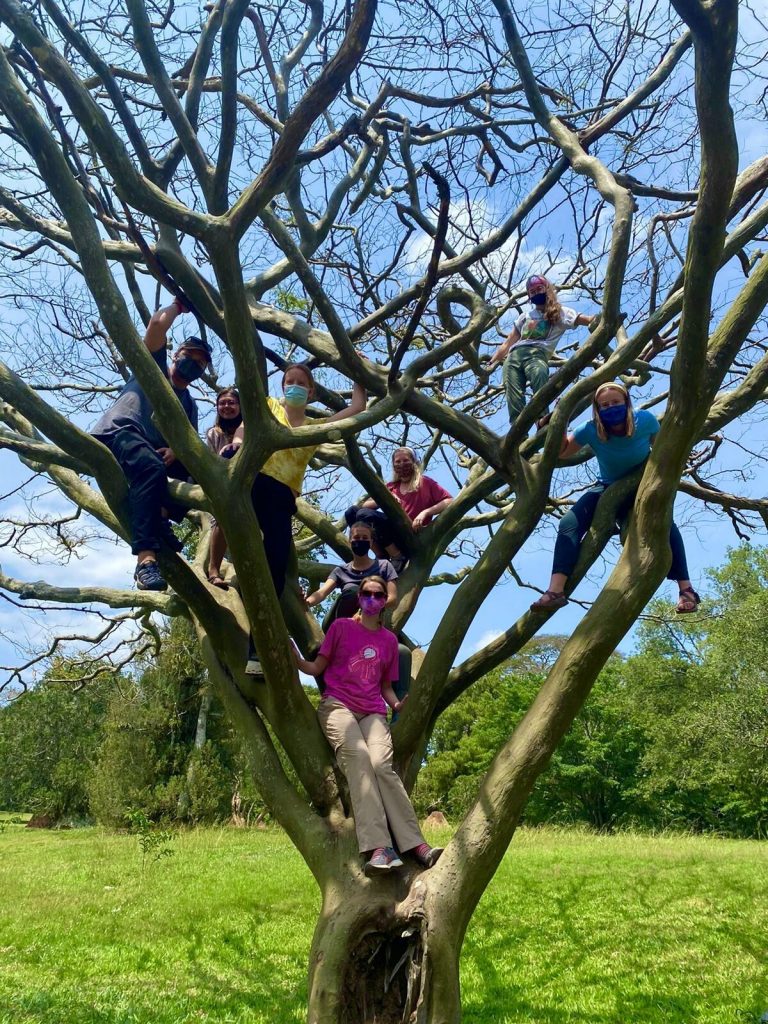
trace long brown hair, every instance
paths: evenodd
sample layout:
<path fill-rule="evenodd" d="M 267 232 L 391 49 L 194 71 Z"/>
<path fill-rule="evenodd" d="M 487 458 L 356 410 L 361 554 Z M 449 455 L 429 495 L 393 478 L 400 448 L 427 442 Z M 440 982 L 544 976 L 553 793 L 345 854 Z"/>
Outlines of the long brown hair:
<path fill-rule="evenodd" d="M 617 390 L 625 396 L 627 408 L 625 424 L 626 431 L 624 436 L 631 437 L 635 431 L 635 418 L 630 396 L 628 390 L 620 381 L 605 382 L 597 388 L 593 397 L 592 408 L 592 417 L 599 439 L 606 442 L 610 438 L 600 417 L 597 399 L 600 393 L 610 388 Z"/>
<path fill-rule="evenodd" d="M 366 576 L 361 582 L 358 592 L 358 596 L 364 593 L 363 587 L 369 582 L 378 583 L 386 596 L 388 593 L 387 582 L 379 575 Z M 362 618 L 362 609 L 360 607 L 352 617 L 355 621 L 361 622 Z M 383 621 L 386 608 L 383 608 L 378 616 L 379 624 L 383 626 Z"/>

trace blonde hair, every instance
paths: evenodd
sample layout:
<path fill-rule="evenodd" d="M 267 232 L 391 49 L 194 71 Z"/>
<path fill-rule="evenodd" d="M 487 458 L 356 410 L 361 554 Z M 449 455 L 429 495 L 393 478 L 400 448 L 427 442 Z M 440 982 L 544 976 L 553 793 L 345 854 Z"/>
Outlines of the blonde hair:
<path fill-rule="evenodd" d="M 415 451 L 411 448 L 407 446 L 402 446 L 395 449 L 392 455 L 392 464 L 393 470 L 391 484 L 399 484 L 401 491 L 410 492 L 418 490 L 421 484 L 423 476 L 420 462 L 417 457 Z M 394 471 L 394 462 L 395 456 L 400 453 L 405 453 L 409 455 L 414 464 L 414 475 L 405 487 L 403 482 L 399 481 Z"/>
<path fill-rule="evenodd" d="M 621 382 L 613 381 L 601 384 L 594 393 L 592 405 L 592 418 L 600 441 L 607 441 L 609 437 L 600 417 L 597 401 L 599 395 L 608 388 L 617 390 L 623 394 L 626 400 L 627 408 L 625 423 L 625 436 L 630 437 L 635 433 L 635 418 L 630 396 L 626 387 Z"/>
<path fill-rule="evenodd" d="M 363 588 L 367 583 L 372 582 L 379 584 L 387 596 L 388 590 L 386 581 L 380 575 L 373 575 L 364 577 L 360 584 L 358 595 L 364 594 Z M 357 622 L 361 622 L 362 618 L 362 609 L 358 608 L 357 612 L 351 617 Z M 384 607 L 378 615 L 379 624 L 383 625 L 384 614 L 386 609 Z"/>

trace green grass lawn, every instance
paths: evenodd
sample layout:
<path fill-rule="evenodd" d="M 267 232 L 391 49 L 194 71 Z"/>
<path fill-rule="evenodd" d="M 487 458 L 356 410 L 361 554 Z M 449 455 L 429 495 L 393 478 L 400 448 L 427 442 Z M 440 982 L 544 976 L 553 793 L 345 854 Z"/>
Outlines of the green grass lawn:
<path fill-rule="evenodd" d="M 318 899 L 311 876 L 282 833 L 207 829 L 177 835 L 172 856 L 148 865 L 142 878 L 138 840 L 93 829 L 49 833 L 0 822 L 0 1024 L 268 1024 L 304 1020 L 306 958 Z M 696 838 L 597 837 L 575 832 L 521 831 L 476 913 L 464 946 L 462 977 L 466 1024 L 640 1024 L 751 1024 L 768 1008 L 768 848 L 764 844 Z"/>

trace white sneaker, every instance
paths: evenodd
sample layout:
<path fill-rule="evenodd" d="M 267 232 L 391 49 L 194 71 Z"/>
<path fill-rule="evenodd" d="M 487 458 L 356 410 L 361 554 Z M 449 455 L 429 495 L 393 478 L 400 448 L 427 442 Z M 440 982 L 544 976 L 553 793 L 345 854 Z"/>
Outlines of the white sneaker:
<path fill-rule="evenodd" d="M 245 675 L 264 678 L 264 673 L 261 664 L 258 658 L 254 656 L 250 656 L 245 667 Z"/>

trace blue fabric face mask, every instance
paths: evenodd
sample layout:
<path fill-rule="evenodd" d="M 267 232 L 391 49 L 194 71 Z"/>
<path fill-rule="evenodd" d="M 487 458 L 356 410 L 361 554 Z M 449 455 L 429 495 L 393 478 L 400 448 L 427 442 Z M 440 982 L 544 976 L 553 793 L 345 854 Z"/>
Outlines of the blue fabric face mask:
<path fill-rule="evenodd" d="M 621 404 L 615 405 L 599 410 L 599 416 L 602 423 L 606 426 L 615 426 L 624 422 L 627 414 L 627 404 Z"/>
<path fill-rule="evenodd" d="M 534 295 L 530 296 L 531 303 L 537 306 L 541 306 L 545 304 L 546 300 L 546 293 L 539 293 Z"/>
<path fill-rule="evenodd" d="M 286 404 L 296 408 L 307 404 L 309 394 L 309 389 L 303 386 L 294 384 L 289 384 L 284 387 L 284 396 Z"/>
<path fill-rule="evenodd" d="M 191 383 L 203 376 L 204 368 L 196 360 L 188 356 L 183 356 L 175 361 L 175 371 L 185 382 Z"/>

